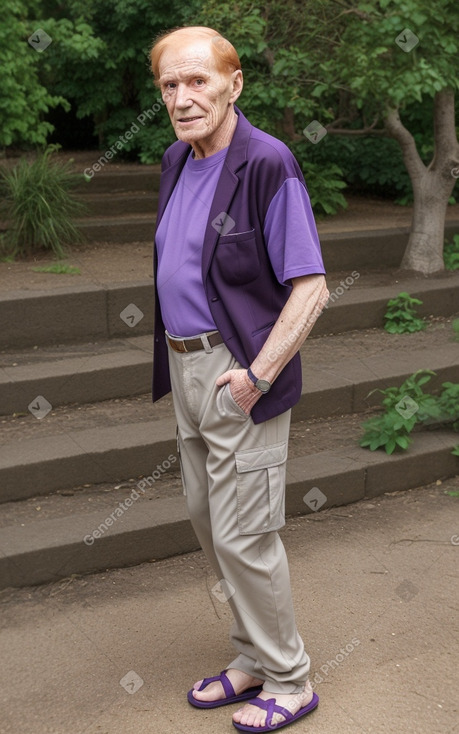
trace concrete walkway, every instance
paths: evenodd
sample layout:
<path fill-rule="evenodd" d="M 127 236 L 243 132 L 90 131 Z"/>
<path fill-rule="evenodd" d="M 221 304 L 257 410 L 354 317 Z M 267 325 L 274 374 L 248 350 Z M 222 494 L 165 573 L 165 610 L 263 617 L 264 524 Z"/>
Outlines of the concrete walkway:
<path fill-rule="evenodd" d="M 446 493 L 459 491 L 459 477 L 420 489 L 389 494 L 376 499 L 289 520 L 282 534 L 289 554 L 298 625 L 312 660 L 312 679 L 321 702 L 318 710 L 287 731 L 320 734 L 448 734 L 459 731 L 457 707 L 458 676 L 457 569 L 459 546 L 459 498 Z M 230 734 L 232 706 L 209 711 L 192 710 L 184 695 L 196 678 L 218 673 L 232 656 L 227 636 L 231 612 L 212 590 L 215 583 L 201 551 L 168 560 L 32 588 L 1 592 L 0 734 Z"/>

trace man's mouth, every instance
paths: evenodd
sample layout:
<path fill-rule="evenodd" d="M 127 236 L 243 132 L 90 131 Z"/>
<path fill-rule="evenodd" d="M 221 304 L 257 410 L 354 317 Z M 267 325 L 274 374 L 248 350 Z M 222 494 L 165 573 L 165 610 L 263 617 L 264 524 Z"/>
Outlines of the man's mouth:
<path fill-rule="evenodd" d="M 201 119 L 202 118 L 199 116 L 194 117 L 179 118 L 178 121 L 178 122 L 183 123 L 188 123 Z"/>

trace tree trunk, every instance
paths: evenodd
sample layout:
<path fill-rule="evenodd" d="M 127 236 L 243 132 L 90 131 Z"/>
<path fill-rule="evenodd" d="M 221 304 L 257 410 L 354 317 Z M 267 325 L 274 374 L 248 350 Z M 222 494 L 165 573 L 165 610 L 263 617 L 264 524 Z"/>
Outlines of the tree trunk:
<path fill-rule="evenodd" d="M 414 139 L 402 123 L 397 110 L 390 110 L 385 121 L 385 127 L 389 135 L 397 140 L 401 147 L 404 160 L 413 185 L 414 203 L 413 216 L 409 241 L 400 267 L 427 275 L 444 270 L 443 252 L 445 216 L 449 198 L 456 182 L 455 172 L 459 162 L 459 146 L 456 138 L 454 108 L 454 93 L 448 90 L 444 90 L 435 95 L 434 118 L 434 156 L 428 167 L 424 165 L 418 153 Z"/>
<path fill-rule="evenodd" d="M 403 256 L 401 267 L 403 269 L 416 271 L 428 275 L 444 270 L 443 254 L 445 219 L 448 201 L 455 183 L 451 175 L 451 182 L 447 181 L 447 187 L 441 175 L 425 169 L 423 175 L 413 184 L 414 194 L 414 204 L 412 221 L 408 244 Z"/>

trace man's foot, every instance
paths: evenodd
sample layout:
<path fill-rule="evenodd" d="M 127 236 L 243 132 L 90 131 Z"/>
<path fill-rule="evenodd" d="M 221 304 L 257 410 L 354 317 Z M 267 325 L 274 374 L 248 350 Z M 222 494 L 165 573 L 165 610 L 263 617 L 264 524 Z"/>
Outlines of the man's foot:
<path fill-rule="evenodd" d="M 236 695 L 239 695 L 249 688 L 262 685 L 263 681 L 253 677 L 242 671 L 230 668 L 225 672 L 234 689 Z M 225 698 L 225 693 L 222 684 L 218 681 L 211 682 L 201 691 L 198 690 L 202 683 L 202 679 L 194 684 L 193 689 L 193 697 L 198 700 L 208 702 L 221 700 Z"/>
<path fill-rule="evenodd" d="M 271 698 L 275 698 L 276 704 L 288 710 L 293 715 L 310 703 L 313 697 L 313 691 L 310 683 L 308 680 L 305 685 L 304 691 L 296 694 L 274 694 L 263 691 L 256 697 L 266 700 Z M 234 713 L 232 719 L 236 722 L 245 726 L 260 727 L 264 727 L 266 724 L 267 711 L 249 703 L 248 703 Z M 276 724 L 285 720 L 285 717 L 275 711 L 271 724 Z"/>

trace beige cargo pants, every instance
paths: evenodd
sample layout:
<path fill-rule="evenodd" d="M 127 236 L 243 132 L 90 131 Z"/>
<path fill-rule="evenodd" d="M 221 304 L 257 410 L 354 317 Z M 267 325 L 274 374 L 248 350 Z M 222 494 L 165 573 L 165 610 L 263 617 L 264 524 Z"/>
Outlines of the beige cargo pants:
<path fill-rule="evenodd" d="M 296 627 L 291 595 L 288 565 L 285 550 L 277 531 L 285 522 L 285 480 L 290 411 L 257 425 L 240 409 L 231 396 L 229 385 L 219 388 L 215 385 L 216 378 L 227 370 L 240 367 L 225 345 L 221 343 L 207 352 L 203 350 L 179 354 L 168 347 L 173 399 L 178 426 L 178 440 L 184 489 L 190 518 L 199 542 L 221 585 L 220 598 L 227 599 L 234 616 L 230 638 L 239 655 L 225 667 L 236 668 L 265 681 L 264 690 L 273 693 L 299 693 L 308 678 L 310 661 Z"/>

